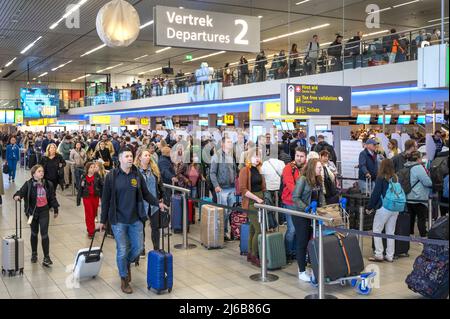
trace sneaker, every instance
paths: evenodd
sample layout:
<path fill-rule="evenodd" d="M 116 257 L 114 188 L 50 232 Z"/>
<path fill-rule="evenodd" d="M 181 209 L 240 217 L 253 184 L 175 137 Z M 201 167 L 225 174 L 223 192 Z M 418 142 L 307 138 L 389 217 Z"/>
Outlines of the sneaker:
<path fill-rule="evenodd" d="M 227 237 L 229 236 L 224 236 L 224 241 L 229 242 L 227 241 L 232 241 L 231 238 Z"/>
<path fill-rule="evenodd" d="M 38 258 L 37 254 L 32 254 L 31 261 L 31 263 L 37 263 L 38 259 Z"/>
<path fill-rule="evenodd" d="M 311 280 L 311 276 L 305 271 L 303 272 L 298 272 L 298 279 L 305 282 L 310 282 Z"/>
<path fill-rule="evenodd" d="M 12 182 L 15 183 L 15 179 L 12 179 Z"/>
<path fill-rule="evenodd" d="M 383 262 L 384 260 L 384 258 L 383 257 L 379 257 L 373 256 L 375 257 L 371 257 L 370 256 L 369 261 L 376 262 Z"/>
<path fill-rule="evenodd" d="M 49 256 L 46 257 L 45 256 L 42 264 L 42 265 L 46 267 L 50 267 L 53 263 Z"/>
<path fill-rule="evenodd" d="M 132 288 L 131 287 L 127 278 L 121 278 L 121 289 L 123 293 L 128 294 L 132 294 L 133 292 Z"/>
<path fill-rule="evenodd" d="M 385 256 L 384 259 L 386 261 L 390 263 L 393 263 L 394 259 L 394 258 L 391 259 Z"/>

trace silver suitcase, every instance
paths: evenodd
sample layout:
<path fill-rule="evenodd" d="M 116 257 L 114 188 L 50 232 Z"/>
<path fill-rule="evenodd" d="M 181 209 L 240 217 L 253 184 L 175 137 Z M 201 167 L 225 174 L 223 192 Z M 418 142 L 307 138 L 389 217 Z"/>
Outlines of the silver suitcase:
<path fill-rule="evenodd" d="M 103 259 L 103 255 L 102 250 L 105 239 L 107 235 L 106 230 L 100 247 L 92 247 L 95 236 L 96 230 L 90 244 L 90 248 L 84 248 L 79 250 L 75 258 L 74 266 L 73 271 L 73 276 L 75 280 L 79 281 L 83 279 L 94 278 L 99 274 L 101 267 Z"/>
<path fill-rule="evenodd" d="M 18 273 L 23 276 L 24 264 L 24 241 L 22 237 L 22 229 L 21 222 L 22 224 L 21 213 L 22 215 L 21 202 L 16 201 L 15 208 L 15 218 L 16 230 L 15 234 L 2 238 L 2 274 L 5 275 L 14 276 Z"/>

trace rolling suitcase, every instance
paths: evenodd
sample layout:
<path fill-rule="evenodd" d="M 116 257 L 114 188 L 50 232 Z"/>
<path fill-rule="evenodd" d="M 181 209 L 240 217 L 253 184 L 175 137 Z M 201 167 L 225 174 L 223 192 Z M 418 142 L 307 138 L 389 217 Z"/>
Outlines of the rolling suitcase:
<path fill-rule="evenodd" d="M 188 223 L 191 224 L 195 224 L 195 212 L 194 203 L 192 199 L 188 199 Z"/>
<path fill-rule="evenodd" d="M 220 208 L 210 205 L 203 205 L 201 213 L 202 216 L 201 221 L 200 233 L 201 237 L 201 243 L 204 247 L 209 249 L 216 248 L 223 248 L 224 244 L 224 209 Z"/>
<path fill-rule="evenodd" d="M 267 267 L 270 270 L 279 269 L 287 264 L 285 247 L 284 242 L 284 235 L 280 232 L 275 232 L 273 233 L 266 233 L 266 245 Z M 259 258 L 261 259 L 262 248 L 262 244 L 261 239 L 262 235 L 261 234 L 258 236 Z"/>
<path fill-rule="evenodd" d="M 172 228 L 175 234 L 176 233 L 181 233 L 183 230 L 183 199 L 181 195 L 173 195 L 171 201 L 172 224 Z"/>
<path fill-rule="evenodd" d="M 397 219 L 395 231 L 395 235 L 406 236 L 410 236 L 410 215 L 407 213 L 400 213 Z M 409 253 L 410 243 L 409 241 L 403 241 L 395 240 L 395 251 L 394 256 L 399 257 L 409 257 Z M 385 254 L 385 250 L 387 246 L 387 240 L 384 238 L 382 239 L 383 243 L 384 250 L 383 254 Z M 372 247 L 374 251 L 375 249 L 374 242 L 372 238 Z M 383 229 L 383 235 L 385 232 Z"/>
<path fill-rule="evenodd" d="M 250 223 L 246 222 L 246 223 L 241 224 L 240 229 L 240 255 L 247 255 L 248 253 L 248 247 L 250 231 Z"/>
<path fill-rule="evenodd" d="M 364 269 L 364 263 L 357 237 L 354 235 L 349 235 L 345 237 L 336 235 L 324 236 L 323 239 L 323 244 L 324 254 L 323 252 L 324 277 L 326 281 L 332 281 L 350 276 L 359 275 Z M 309 241 L 308 248 L 308 255 L 309 255 L 315 278 L 318 278 L 318 266 L 319 244 L 319 237 Z"/>
<path fill-rule="evenodd" d="M 167 253 L 164 249 L 164 226 L 162 229 L 162 250 L 153 250 L 148 253 L 147 276 L 147 287 L 150 291 L 153 287 L 159 295 L 162 291 L 166 290 L 170 293 L 173 287 L 173 257 L 170 251 L 170 236 L 167 236 L 168 240 L 168 248 Z M 160 220 L 160 226 L 161 224 L 161 218 Z"/>
<path fill-rule="evenodd" d="M 35 152 L 31 152 L 28 154 L 28 158 L 27 165 L 30 170 L 34 165 L 38 164 L 37 163 L 37 159 L 36 154 Z"/>
<path fill-rule="evenodd" d="M 206 183 L 205 181 L 201 181 L 201 193 L 200 200 L 202 201 L 209 202 L 213 202 L 213 199 L 205 195 L 206 191 Z M 205 204 L 200 203 L 198 204 L 199 210 L 199 214 L 198 218 L 199 223 L 201 221 L 201 217 L 202 205 L 206 205 Z"/>
<path fill-rule="evenodd" d="M 240 235 L 241 229 L 241 225 L 247 222 L 247 214 L 243 212 L 239 211 L 232 211 L 230 215 L 231 234 L 231 238 L 232 240 L 236 240 L 240 239 L 241 233 Z M 240 205 L 237 201 L 234 205 L 234 207 L 239 207 Z"/>
<path fill-rule="evenodd" d="M 9 236 L 2 238 L 2 273 L 4 276 L 7 272 L 10 277 L 14 276 L 18 273 L 23 276 L 24 264 L 24 241 L 22 237 L 22 229 L 21 222 L 22 224 L 21 213 L 22 215 L 21 202 L 15 201 L 15 221 L 16 231 L 14 235 Z"/>
<path fill-rule="evenodd" d="M 73 271 L 73 275 L 74 279 L 78 281 L 84 279 L 91 278 L 95 278 L 99 274 L 102 264 L 103 258 L 103 254 L 102 250 L 105 239 L 107 235 L 106 230 L 103 237 L 102 242 L 100 247 L 92 247 L 94 241 L 95 235 L 98 231 L 96 230 L 90 244 L 89 248 L 84 248 L 79 250 L 75 258 L 74 266 Z"/>

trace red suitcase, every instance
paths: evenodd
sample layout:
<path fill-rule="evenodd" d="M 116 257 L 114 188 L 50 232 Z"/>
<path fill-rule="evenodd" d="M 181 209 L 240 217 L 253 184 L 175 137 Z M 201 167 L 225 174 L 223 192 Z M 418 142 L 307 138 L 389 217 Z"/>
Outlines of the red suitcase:
<path fill-rule="evenodd" d="M 195 211 L 194 204 L 193 200 L 189 199 L 188 200 L 188 220 L 189 224 L 195 224 Z"/>

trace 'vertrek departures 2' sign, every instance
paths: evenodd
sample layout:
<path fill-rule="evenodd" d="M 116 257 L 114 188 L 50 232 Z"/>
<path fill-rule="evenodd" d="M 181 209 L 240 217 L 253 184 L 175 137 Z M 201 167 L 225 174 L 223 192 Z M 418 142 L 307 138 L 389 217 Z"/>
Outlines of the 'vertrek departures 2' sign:
<path fill-rule="evenodd" d="M 183 47 L 190 48 L 233 51 L 250 52 L 260 52 L 260 21 L 259 17 L 210 12 L 161 6 L 154 7 L 154 43 L 158 46 Z"/>

